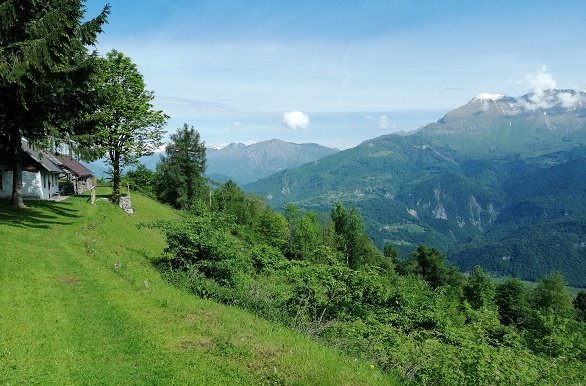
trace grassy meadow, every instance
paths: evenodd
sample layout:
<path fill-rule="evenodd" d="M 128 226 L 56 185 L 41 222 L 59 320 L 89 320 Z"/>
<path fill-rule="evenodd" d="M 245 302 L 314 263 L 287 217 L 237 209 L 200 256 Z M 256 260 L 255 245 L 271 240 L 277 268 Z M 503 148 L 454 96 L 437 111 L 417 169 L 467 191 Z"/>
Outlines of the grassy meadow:
<path fill-rule="evenodd" d="M 132 196 L 135 215 L 128 215 L 105 199 L 108 192 L 104 187 L 99 193 L 100 200 L 91 206 L 87 196 L 75 196 L 61 202 L 27 201 L 28 210 L 14 210 L 6 200 L 0 200 L 0 384 L 7 384 L 216 384 L 301 384 L 346 385 L 387 384 L 395 382 L 367 363 L 347 357 L 335 350 L 317 345 L 300 334 L 253 316 L 241 310 L 197 298 L 166 283 L 152 264 L 162 255 L 166 243 L 157 230 L 136 226 L 142 223 L 179 217 L 180 213 L 139 195 Z"/>

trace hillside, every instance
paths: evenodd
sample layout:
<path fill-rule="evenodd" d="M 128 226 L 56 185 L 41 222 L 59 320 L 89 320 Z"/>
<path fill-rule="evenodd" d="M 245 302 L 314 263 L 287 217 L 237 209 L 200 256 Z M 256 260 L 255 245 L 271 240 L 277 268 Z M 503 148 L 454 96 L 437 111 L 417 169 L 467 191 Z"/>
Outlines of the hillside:
<path fill-rule="evenodd" d="M 494 273 L 534 280 L 553 270 L 561 270 L 569 282 L 578 286 L 586 286 L 586 252 L 583 226 L 586 206 L 583 176 L 586 171 L 586 94 L 570 90 L 548 90 L 537 105 L 532 94 L 516 98 L 499 95 L 482 94 L 438 120 L 409 135 L 387 135 L 367 141 L 356 147 L 291 170 L 287 170 L 248 185 L 246 190 L 267 198 L 272 207 L 281 208 L 288 202 L 317 211 L 329 211 L 337 200 L 357 206 L 365 218 L 369 233 L 379 247 L 390 241 L 406 255 L 422 243 L 442 250 L 465 271 L 479 263 Z"/>
<path fill-rule="evenodd" d="M 287 384 L 389 384 L 390 380 L 364 362 L 356 361 L 313 343 L 298 334 L 237 309 L 197 298 L 167 284 L 152 264 L 160 257 L 166 243 L 156 230 L 136 226 L 141 223 L 180 217 L 177 212 L 138 195 L 132 195 L 136 214 L 130 217 L 104 200 L 90 206 L 85 197 L 72 197 L 62 202 L 27 202 L 29 210 L 14 212 L 5 201 L 0 201 L 0 349 L 0 379 L 3 384 Z"/>

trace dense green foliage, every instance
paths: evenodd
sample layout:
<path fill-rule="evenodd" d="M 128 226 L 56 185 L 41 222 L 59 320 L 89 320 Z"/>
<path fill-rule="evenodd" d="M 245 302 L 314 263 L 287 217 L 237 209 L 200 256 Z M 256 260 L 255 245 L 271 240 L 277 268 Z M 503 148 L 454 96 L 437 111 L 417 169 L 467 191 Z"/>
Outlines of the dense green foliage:
<path fill-rule="evenodd" d="M 155 173 L 151 170 L 147 168 L 144 164 L 138 163 L 135 168 L 126 172 L 122 180 L 123 184 L 127 184 L 131 191 L 137 191 L 146 195 L 150 197 L 154 197 L 155 195 L 153 186 L 155 177 Z"/>
<path fill-rule="evenodd" d="M 154 181 L 154 190 L 157 197 L 161 202 L 167 203 L 179 209 L 191 209 L 197 201 L 206 195 L 208 191 L 203 174 L 205 170 L 205 144 L 200 141 L 200 134 L 193 128 L 185 124 L 177 132 L 171 135 L 171 142 L 166 146 L 165 154 L 157 165 Z"/>
<path fill-rule="evenodd" d="M 8 0 L 0 2 L 0 137 L 5 137 L 9 143 L 13 172 L 13 204 L 23 206 L 21 189 L 22 181 L 21 167 L 22 163 L 21 141 L 23 137 L 35 142 L 46 141 L 48 136 L 63 138 L 88 128 L 80 123 L 82 115 L 91 108 L 92 90 L 90 79 L 94 70 L 95 58 L 88 52 L 88 47 L 94 44 L 109 11 L 107 6 L 95 19 L 85 20 L 83 0 Z"/>
<path fill-rule="evenodd" d="M 580 291 L 574 299 L 573 301 L 573 305 L 576 311 L 578 319 L 579 320 L 583 322 L 586 322 L 586 292 L 584 291 Z"/>
<path fill-rule="evenodd" d="M 97 67 L 93 81 L 96 104 L 91 120 L 95 126 L 95 131 L 90 135 L 77 138 L 85 147 L 86 158 L 99 158 L 105 155 L 112 168 L 113 193 L 112 198 L 117 203 L 120 196 L 121 167 L 136 163 L 139 157 L 151 154 L 160 146 L 164 127 L 167 117 L 162 111 L 154 110 L 152 103 L 154 97 L 154 93 L 145 89 L 144 79 L 131 59 L 120 52 L 113 50 L 104 57 L 97 60 Z"/>
<path fill-rule="evenodd" d="M 421 246 L 405 261 L 398 261 L 391 245 L 382 254 L 376 250 L 366 235 L 357 209 L 336 204 L 328 220 L 290 205 L 285 217 L 269 209 L 256 199 L 245 194 L 229 181 L 214 193 L 211 209 L 202 204 L 182 221 L 157 223 L 167 236 L 166 256 L 158 263 L 168 279 L 200 296 L 247 309 L 261 316 L 294 328 L 321 342 L 338 347 L 354 356 L 367 359 L 383 370 L 422 384 L 529 384 L 579 383 L 585 381 L 586 325 L 577 319 L 562 278 L 557 274 L 546 277 L 532 290 L 518 281 L 510 280 L 498 285 L 481 269 L 476 267 L 467 279 L 453 267 L 446 265 L 444 257 L 435 249 Z"/>

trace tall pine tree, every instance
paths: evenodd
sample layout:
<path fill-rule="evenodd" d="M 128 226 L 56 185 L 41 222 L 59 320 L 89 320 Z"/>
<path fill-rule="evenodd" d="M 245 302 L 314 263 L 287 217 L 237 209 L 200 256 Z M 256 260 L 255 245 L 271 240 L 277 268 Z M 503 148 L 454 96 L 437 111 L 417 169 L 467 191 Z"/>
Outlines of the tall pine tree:
<path fill-rule="evenodd" d="M 98 16 L 88 21 L 84 21 L 85 8 L 82 0 L 8 0 L 0 2 L 0 134 L 8 143 L 12 160 L 13 180 L 12 204 L 24 208 L 21 189 L 22 181 L 22 160 L 21 141 L 24 137 L 33 142 L 44 141 L 48 136 L 63 137 L 72 134 L 84 127 L 80 118 L 90 107 L 91 93 L 90 78 L 94 68 L 94 54 L 89 52 L 88 47 L 94 44 L 110 9 L 107 5 Z"/>
<path fill-rule="evenodd" d="M 159 200 L 180 209 L 191 209 L 197 201 L 205 198 L 208 192 L 204 175 L 206 162 L 205 153 L 205 144 L 200 141 L 200 134 L 193 128 L 184 123 L 184 126 L 171 136 L 171 143 L 167 145 L 165 154 L 157 166 L 155 181 L 155 190 Z"/>

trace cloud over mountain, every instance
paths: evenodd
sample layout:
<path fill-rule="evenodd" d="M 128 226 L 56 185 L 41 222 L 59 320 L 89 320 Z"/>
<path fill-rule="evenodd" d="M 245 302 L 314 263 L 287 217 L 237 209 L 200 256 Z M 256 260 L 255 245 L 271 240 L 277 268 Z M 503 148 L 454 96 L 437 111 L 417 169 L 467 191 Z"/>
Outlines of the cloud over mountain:
<path fill-rule="evenodd" d="M 292 111 L 283 114 L 283 122 L 288 128 L 296 130 L 302 130 L 306 129 L 309 125 L 310 121 L 308 115 L 300 111 Z"/>

